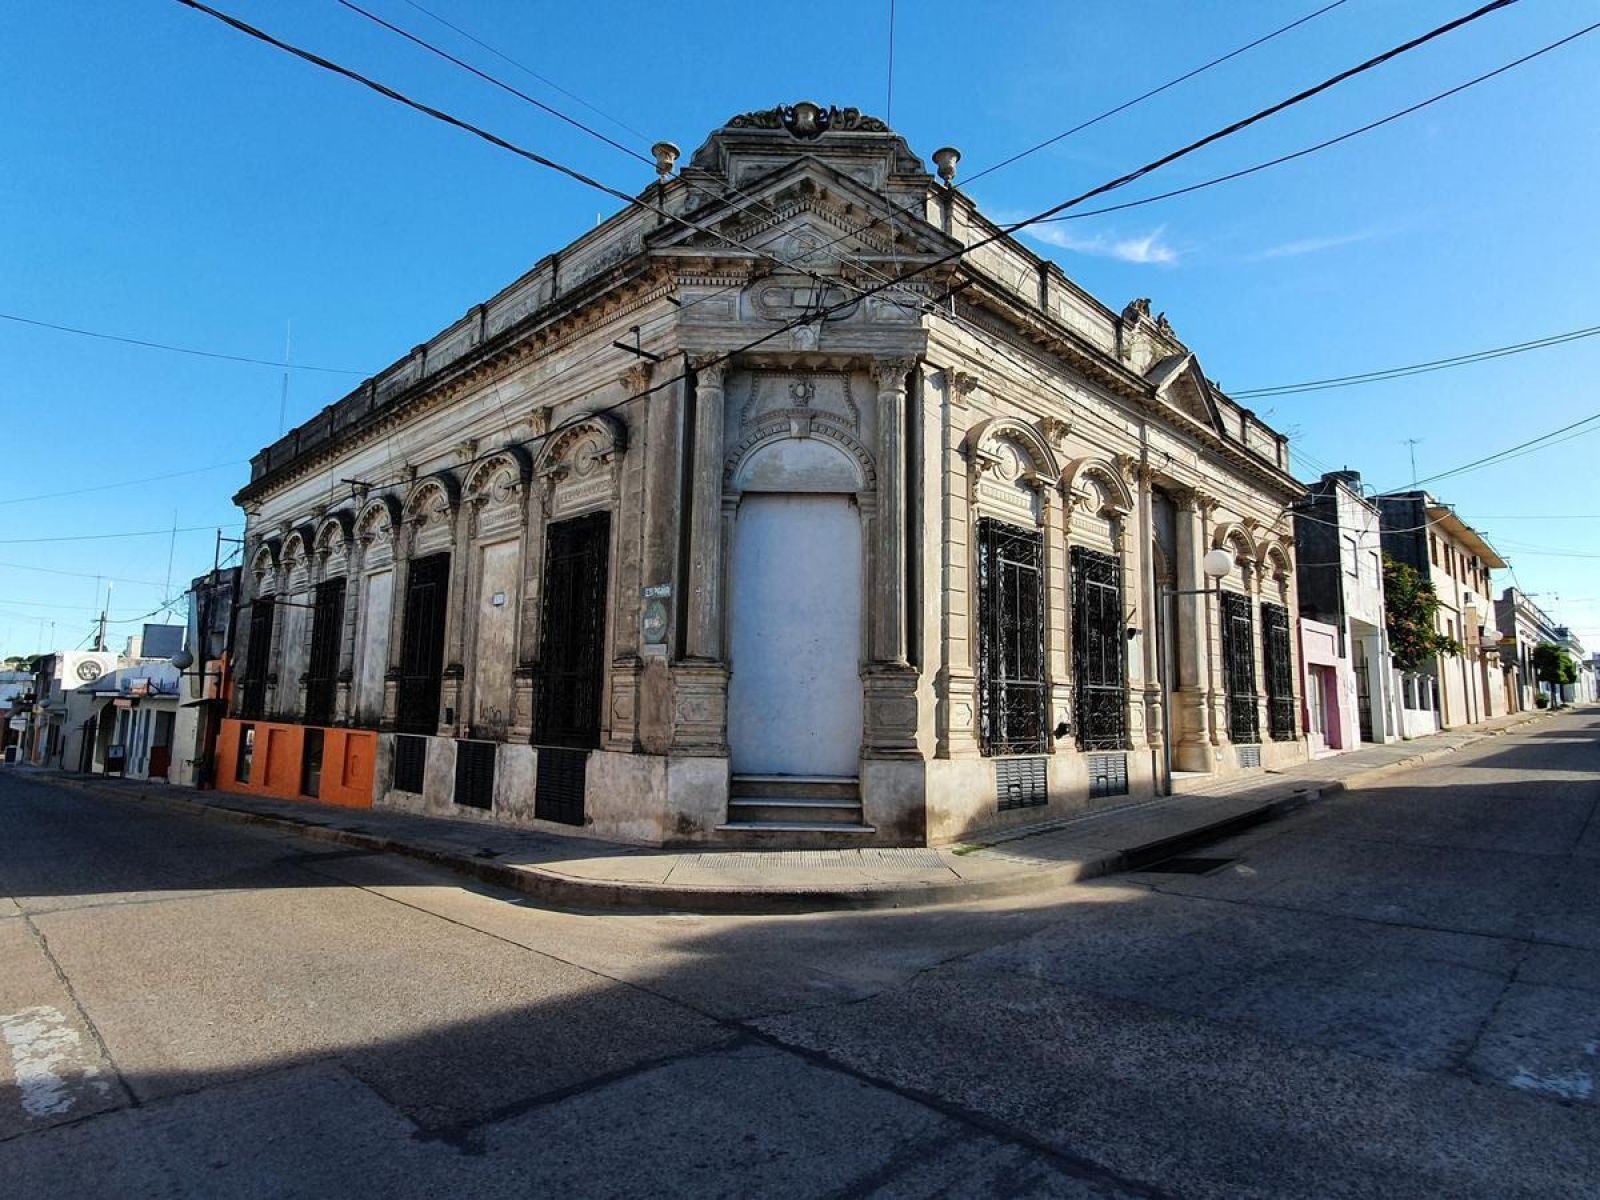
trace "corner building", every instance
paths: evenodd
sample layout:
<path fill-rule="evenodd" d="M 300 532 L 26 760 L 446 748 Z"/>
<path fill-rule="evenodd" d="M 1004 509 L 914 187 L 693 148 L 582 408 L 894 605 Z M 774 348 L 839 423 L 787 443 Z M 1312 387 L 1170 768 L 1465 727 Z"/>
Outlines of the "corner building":
<path fill-rule="evenodd" d="M 1112 311 L 1019 243 L 1002 237 L 959 190 L 937 179 L 880 120 L 805 104 L 736 117 L 622 211 L 257 456 L 237 500 L 249 515 L 234 708 L 217 751 L 223 788 L 519 823 L 554 821 L 604 837 L 647 843 L 930 844 L 1168 791 L 1175 772 L 1248 773 L 1301 758 L 1291 504 L 1304 493 L 1287 472 L 1287 442 L 1209 383 L 1195 356 L 1145 300 Z M 1229 551 L 1231 572 L 1213 582 L 1201 562 L 1216 547 Z M 862 296 L 884 280 L 935 263 L 903 284 Z"/>

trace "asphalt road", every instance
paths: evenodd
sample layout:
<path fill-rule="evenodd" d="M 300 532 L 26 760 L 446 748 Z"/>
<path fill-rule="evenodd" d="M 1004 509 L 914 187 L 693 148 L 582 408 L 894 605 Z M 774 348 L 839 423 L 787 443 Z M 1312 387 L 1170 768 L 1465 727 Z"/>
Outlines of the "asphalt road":
<path fill-rule="evenodd" d="M 1563 716 L 1335 799 L 1201 853 L 1224 861 L 1207 875 L 1139 872 L 1024 901 L 950 909 L 769 918 L 599 914 L 543 911 L 415 863 L 96 796 L 16 773 L 0 773 L 0 1197 L 663 1195 L 1600 1197 L 1600 714 Z"/>

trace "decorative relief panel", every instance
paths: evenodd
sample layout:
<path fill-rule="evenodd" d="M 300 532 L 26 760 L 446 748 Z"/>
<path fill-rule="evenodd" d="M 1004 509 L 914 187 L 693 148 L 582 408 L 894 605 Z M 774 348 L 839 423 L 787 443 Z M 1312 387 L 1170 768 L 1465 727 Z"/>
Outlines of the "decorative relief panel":
<path fill-rule="evenodd" d="M 591 418 L 560 432 L 548 440 L 535 467 L 535 476 L 542 488 L 547 515 L 552 519 L 560 519 L 609 504 L 616 494 L 618 483 L 618 460 L 626 447 L 626 427 L 610 414 Z"/>

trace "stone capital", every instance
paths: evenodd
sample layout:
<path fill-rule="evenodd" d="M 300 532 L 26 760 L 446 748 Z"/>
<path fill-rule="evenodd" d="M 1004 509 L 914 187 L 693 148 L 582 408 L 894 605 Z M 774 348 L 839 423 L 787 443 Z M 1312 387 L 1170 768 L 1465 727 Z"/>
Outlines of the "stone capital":
<path fill-rule="evenodd" d="M 872 375 L 880 391 L 905 390 L 905 378 L 915 365 L 915 359 L 908 357 L 874 359 Z"/>
<path fill-rule="evenodd" d="M 727 359 L 725 355 L 715 354 L 690 356 L 687 364 L 696 374 L 696 387 L 698 391 L 718 390 L 722 388 L 727 368 Z"/>

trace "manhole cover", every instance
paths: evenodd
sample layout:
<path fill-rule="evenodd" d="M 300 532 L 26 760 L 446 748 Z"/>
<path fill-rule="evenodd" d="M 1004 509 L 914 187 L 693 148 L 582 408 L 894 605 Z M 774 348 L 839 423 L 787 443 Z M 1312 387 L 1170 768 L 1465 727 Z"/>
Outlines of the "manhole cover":
<path fill-rule="evenodd" d="M 1197 875 L 1209 874 L 1235 861 L 1231 858 L 1209 857 L 1174 857 L 1142 868 L 1145 873 L 1167 873 Z"/>

